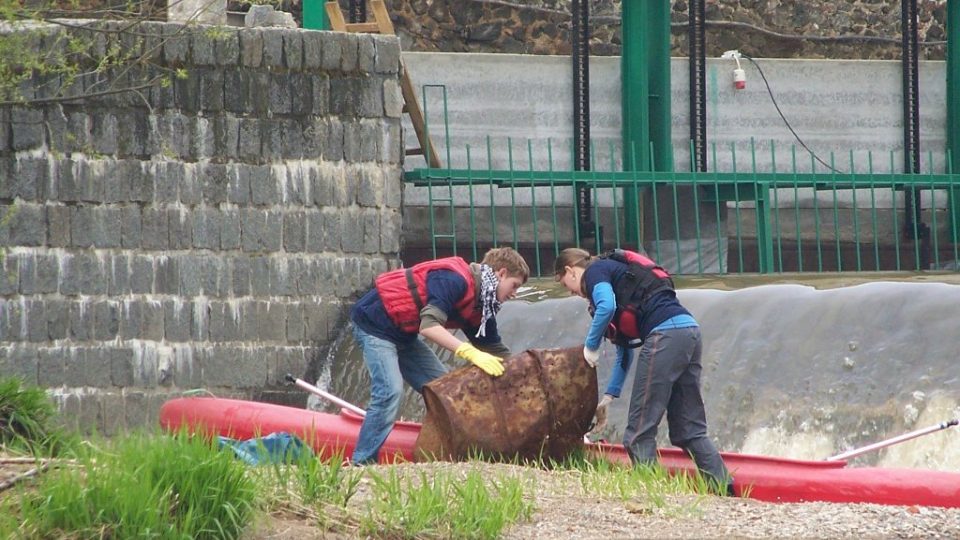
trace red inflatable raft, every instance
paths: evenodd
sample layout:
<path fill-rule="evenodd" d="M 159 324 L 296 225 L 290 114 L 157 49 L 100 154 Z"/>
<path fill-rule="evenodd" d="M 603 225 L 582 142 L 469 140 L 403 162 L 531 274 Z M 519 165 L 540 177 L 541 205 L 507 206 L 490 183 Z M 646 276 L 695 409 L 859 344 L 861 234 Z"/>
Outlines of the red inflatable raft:
<path fill-rule="evenodd" d="M 960 473 L 915 469 L 901 469 L 870 467 L 847 467 L 846 461 L 810 461 L 723 452 L 723 457 L 735 480 L 737 493 L 746 493 L 750 498 L 771 502 L 805 502 L 816 501 L 960 508 Z M 163 405 L 160 412 L 160 425 L 167 430 L 204 431 L 237 439 L 246 439 L 275 432 L 287 432 L 304 439 L 321 457 L 352 454 L 363 417 L 345 410 L 332 414 L 257 402 L 206 397 L 174 398 Z M 411 422 L 397 422 L 381 451 L 381 461 L 412 460 L 412 453 L 421 425 Z M 660 449 L 660 462 L 672 472 L 689 472 L 695 470 L 692 461 L 679 448 Z M 596 443 L 587 445 L 587 449 L 616 462 L 629 463 L 629 458 L 621 445 Z"/>

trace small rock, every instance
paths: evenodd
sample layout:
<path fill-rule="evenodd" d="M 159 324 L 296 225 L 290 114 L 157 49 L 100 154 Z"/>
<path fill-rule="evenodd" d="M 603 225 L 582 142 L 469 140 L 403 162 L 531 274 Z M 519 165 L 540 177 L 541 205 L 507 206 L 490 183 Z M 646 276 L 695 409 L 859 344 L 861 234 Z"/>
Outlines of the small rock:
<path fill-rule="evenodd" d="M 281 11 L 275 11 L 273 7 L 269 5 L 252 5 L 244 18 L 244 24 L 246 28 L 276 26 L 280 27 L 297 28 L 297 24 L 293 18 L 292 14 Z"/>

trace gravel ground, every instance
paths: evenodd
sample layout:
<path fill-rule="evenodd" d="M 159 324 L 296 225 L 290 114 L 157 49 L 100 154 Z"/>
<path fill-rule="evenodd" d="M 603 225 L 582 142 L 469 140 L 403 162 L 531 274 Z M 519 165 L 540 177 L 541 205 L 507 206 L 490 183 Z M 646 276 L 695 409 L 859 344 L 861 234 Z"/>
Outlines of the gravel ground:
<path fill-rule="evenodd" d="M 576 471 L 552 472 L 510 465 L 478 463 L 401 464 L 397 469 L 408 474 L 433 473 L 441 470 L 463 475 L 478 467 L 486 478 L 509 476 L 523 479 L 526 493 L 534 498 L 536 509 L 530 521 L 516 524 L 504 531 L 503 538 L 509 540 L 572 538 L 576 540 L 634 538 L 897 538 L 960 538 L 960 510 L 913 506 L 905 507 L 864 504 L 808 503 L 775 504 L 746 499 L 709 496 L 668 496 L 657 505 L 645 498 L 626 500 L 591 495 L 582 489 Z M 294 518 L 275 516 L 260 524 L 251 537 L 257 539 L 294 538 L 351 538 L 349 534 L 324 532 Z M 370 492 L 362 486 L 353 503 L 360 506 Z"/>
<path fill-rule="evenodd" d="M 412 464 L 394 466 L 400 473 L 418 475 L 422 472 L 429 476 L 439 471 L 462 476 L 478 468 L 486 478 L 514 477 L 523 480 L 525 492 L 534 499 L 536 509 L 530 521 L 515 524 L 504 532 L 504 540 L 571 538 L 579 540 L 633 538 L 916 538 L 960 538 L 960 509 L 829 503 L 780 504 L 766 503 L 748 499 L 707 496 L 667 496 L 658 505 L 640 497 L 624 501 L 618 498 L 601 497 L 585 492 L 575 471 L 546 471 L 527 467 L 472 462 Z M 287 514 L 266 517 L 245 537 L 249 540 L 286 539 L 353 538 L 349 532 L 335 533 L 316 526 L 310 519 Z M 30 469 L 30 464 L 8 464 L 0 465 L 0 481 L 9 479 Z M 362 507 L 364 499 L 370 496 L 369 481 L 365 479 L 353 502 L 354 507 Z M 382 472 L 386 467 L 370 467 L 371 471 Z"/>

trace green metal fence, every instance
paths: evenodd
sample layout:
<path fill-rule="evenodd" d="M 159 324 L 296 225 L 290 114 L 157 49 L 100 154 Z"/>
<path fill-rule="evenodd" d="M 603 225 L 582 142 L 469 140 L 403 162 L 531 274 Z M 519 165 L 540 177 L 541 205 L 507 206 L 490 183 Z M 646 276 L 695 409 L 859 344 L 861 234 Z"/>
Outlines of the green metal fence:
<path fill-rule="evenodd" d="M 487 247 L 509 244 L 525 253 L 536 276 L 549 275 L 557 252 L 565 247 L 578 246 L 595 251 L 617 247 L 642 248 L 675 274 L 871 271 L 958 270 L 960 175 L 951 174 L 949 151 L 938 156 L 927 152 L 920 174 L 898 174 L 904 156 L 895 152 L 816 156 L 795 147 L 777 149 L 771 141 L 760 150 L 755 140 L 739 147 L 709 147 L 708 172 L 671 172 L 629 171 L 618 162 L 623 149 L 606 146 L 587 172 L 554 168 L 555 144 L 508 141 L 507 168 L 491 169 L 492 149 L 488 138 L 479 160 L 471 147 L 465 147 L 466 167 L 418 169 L 406 172 L 404 180 L 420 188 L 422 203 L 405 206 L 406 249 L 419 249 L 419 259 L 456 254 L 476 260 Z M 574 192 L 578 187 L 591 190 L 591 219 L 586 227 L 577 219 Z M 515 147 L 526 154 L 527 168 L 514 167 Z M 547 166 L 534 169 L 534 154 L 546 153 Z M 626 220 L 631 205 L 639 209 L 638 219 Z M 446 164 L 451 163 L 448 145 Z"/>

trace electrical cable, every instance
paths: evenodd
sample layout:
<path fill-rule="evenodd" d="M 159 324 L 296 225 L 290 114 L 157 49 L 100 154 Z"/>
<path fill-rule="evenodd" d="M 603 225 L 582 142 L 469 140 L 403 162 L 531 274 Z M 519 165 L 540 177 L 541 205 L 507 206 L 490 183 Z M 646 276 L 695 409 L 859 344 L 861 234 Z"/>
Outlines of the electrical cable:
<path fill-rule="evenodd" d="M 705 25 L 709 27 L 717 27 L 742 28 L 756 31 L 772 37 L 781 39 L 800 40 L 819 42 L 873 42 L 887 44 L 900 44 L 901 38 L 882 36 L 846 35 L 834 36 L 822 36 L 781 33 L 744 22 L 730 21 L 704 20 Z M 507 0 L 468 0 L 473 3 L 506 7 L 521 10 L 533 11 L 566 17 L 572 17 L 568 11 L 521 4 Z M 621 23 L 621 17 L 613 15 L 591 15 L 591 22 L 602 24 L 607 23 L 615 25 Z M 947 41 L 932 41 L 918 42 L 919 46 L 930 47 L 946 45 Z M 671 22 L 671 28 L 684 28 L 688 27 L 688 22 Z"/>
<path fill-rule="evenodd" d="M 707 26 L 739 28 L 743 28 L 753 30 L 774 37 L 782 39 L 802 40 L 818 42 L 842 42 L 846 41 L 855 42 L 875 42 L 887 44 L 897 44 L 901 43 L 901 38 L 896 38 L 884 36 L 847 35 L 833 36 L 819 36 L 795 34 L 786 34 L 773 31 L 747 23 L 734 21 L 706 21 Z M 934 46 L 945 45 L 947 41 L 928 41 L 918 43 L 919 45 L 928 46 Z M 685 27 L 686 23 L 671 23 L 671 27 Z"/>
<path fill-rule="evenodd" d="M 749 60 L 757 69 L 767 89 L 769 95 L 774 106 L 787 127 L 801 146 L 817 161 L 833 172 L 843 174 L 843 172 L 838 170 L 824 161 L 814 151 L 809 148 L 796 132 L 791 125 L 780 108 L 776 100 L 771 87 L 760 65 L 751 57 L 740 52 L 740 56 Z"/>

